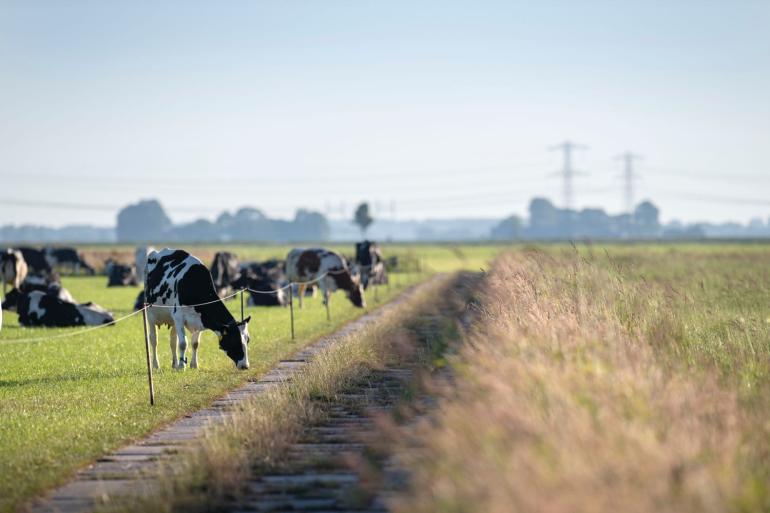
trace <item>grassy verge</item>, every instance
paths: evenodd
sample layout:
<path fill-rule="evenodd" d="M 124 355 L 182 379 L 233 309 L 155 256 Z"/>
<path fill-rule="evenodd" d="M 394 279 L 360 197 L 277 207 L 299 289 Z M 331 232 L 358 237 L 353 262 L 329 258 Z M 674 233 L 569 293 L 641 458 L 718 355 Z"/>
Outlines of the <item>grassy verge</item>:
<path fill-rule="evenodd" d="M 476 322 L 455 362 L 456 388 L 446 396 L 434 418 L 419 427 L 409 445 L 425 448 L 404 456 L 404 465 L 413 472 L 409 490 L 394 503 L 397 512 L 467 511 L 638 512 L 770 511 L 770 424 L 767 419 L 770 403 L 770 336 L 768 312 L 768 247 L 748 248 L 670 248 L 618 247 L 607 251 L 520 251 L 500 258 L 488 274 Z"/>
<path fill-rule="evenodd" d="M 361 330 L 349 336 L 320 354 L 292 382 L 244 403 L 226 424 L 209 430 L 200 446 L 190 453 L 178 456 L 166 463 L 158 488 L 144 496 L 139 506 L 133 497 L 127 504 L 118 499 L 116 503 L 105 505 L 105 511 L 190 512 L 216 510 L 224 500 L 236 496 L 247 478 L 262 470 L 280 465 L 282 455 L 297 438 L 303 424 L 317 418 L 318 412 L 314 410 L 313 402 L 319 399 L 331 399 L 339 392 L 366 375 L 370 369 L 379 367 L 409 350 L 414 351 L 413 322 L 431 312 L 439 316 L 436 298 L 445 296 L 451 281 L 448 277 L 440 277 L 422 288 L 411 297 Z M 430 362 L 434 355 L 434 349 L 429 342 L 417 349 L 424 352 L 418 360 Z"/>

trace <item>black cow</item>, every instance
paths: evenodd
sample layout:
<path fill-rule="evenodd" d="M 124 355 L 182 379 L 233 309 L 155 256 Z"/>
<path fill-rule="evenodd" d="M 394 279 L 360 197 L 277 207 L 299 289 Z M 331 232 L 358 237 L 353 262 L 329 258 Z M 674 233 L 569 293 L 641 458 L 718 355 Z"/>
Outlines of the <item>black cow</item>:
<path fill-rule="evenodd" d="M 125 265 L 117 263 L 113 263 L 109 266 L 108 287 L 119 286 L 135 286 L 139 284 L 134 266 Z"/>
<path fill-rule="evenodd" d="M 75 303 L 74 298 L 67 289 L 63 288 L 61 284 L 58 280 L 58 276 L 39 276 L 33 275 L 27 277 L 18 287 L 10 291 L 5 297 L 1 306 L 3 310 L 13 311 L 17 311 L 18 302 L 21 295 L 30 293 L 34 291 L 38 291 L 57 298 L 65 302 L 71 303 Z"/>
<path fill-rule="evenodd" d="M 136 311 L 142 309 L 145 303 L 145 296 L 144 289 L 142 289 L 137 296 L 137 297 L 134 303 L 134 310 Z"/>
<path fill-rule="evenodd" d="M 356 244 L 356 255 L 355 262 L 356 266 L 359 270 L 362 285 L 366 289 L 370 284 L 374 285 L 387 284 L 387 274 L 384 262 L 379 246 L 376 242 L 366 240 Z"/>
<path fill-rule="evenodd" d="M 20 294 L 17 305 L 17 311 L 19 315 L 19 323 L 24 326 L 66 327 L 77 326 L 94 326 L 113 322 L 114 318 L 111 313 L 99 306 L 92 303 L 78 304 L 65 301 L 40 291 L 33 291 L 28 294 Z"/>
<path fill-rule="evenodd" d="M 69 268 L 73 274 L 79 274 L 82 268 L 88 275 L 95 275 L 95 270 L 83 258 L 81 254 L 74 248 L 68 247 L 57 248 L 53 247 L 47 247 L 44 250 L 46 260 L 52 268 Z"/>
<path fill-rule="evenodd" d="M 224 297 L 230 292 L 232 282 L 238 279 L 240 272 L 240 268 L 237 256 L 229 252 L 217 252 L 214 257 L 211 268 L 211 274 L 217 293 L 220 297 Z"/>
<path fill-rule="evenodd" d="M 212 330 L 218 335 L 220 348 L 235 362 L 238 369 L 249 369 L 248 350 L 248 318 L 241 322 L 237 322 L 217 295 L 211 274 L 199 259 L 182 250 L 165 249 L 149 254 L 147 260 L 145 290 L 147 304 L 153 305 L 148 309 L 149 333 L 153 351 L 153 365 L 158 368 L 156 325 L 171 325 L 172 367 L 183 370 L 187 365 L 185 327 L 191 332 L 192 350 L 191 368 L 198 368 L 197 353 L 201 331 Z M 177 358 L 177 342 L 180 351 Z"/>
<path fill-rule="evenodd" d="M 239 278 L 232 282 L 231 286 L 237 289 L 249 289 L 249 304 L 256 306 L 285 306 L 288 302 L 288 296 L 283 287 L 288 283 L 283 273 L 283 262 L 275 260 L 259 263 L 249 263 L 242 266 Z"/>
<path fill-rule="evenodd" d="M 19 247 L 18 249 L 22 254 L 29 270 L 29 273 L 43 276 L 52 274 L 53 270 L 47 259 L 44 251 L 29 247 Z"/>

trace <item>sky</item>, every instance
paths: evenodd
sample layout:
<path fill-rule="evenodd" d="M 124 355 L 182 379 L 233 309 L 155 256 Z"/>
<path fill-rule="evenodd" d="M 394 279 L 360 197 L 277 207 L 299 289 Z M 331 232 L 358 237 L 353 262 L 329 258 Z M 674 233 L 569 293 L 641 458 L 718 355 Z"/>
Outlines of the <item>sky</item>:
<path fill-rule="evenodd" d="M 770 4 L 767 0 L 598 2 L 548 1 L 252 1 L 204 2 L 0 1 L 0 224 L 114 224 L 118 208 L 144 198 L 159 198 L 175 222 L 214 217 L 220 212 L 254 205 L 272 217 L 290 217 L 298 206 L 347 217 L 359 201 L 370 201 L 377 216 L 405 219 L 526 215 L 530 198 L 541 195 L 562 206 L 561 153 L 551 148 L 567 139 L 585 145 L 575 156 L 575 207 L 600 207 L 617 214 L 624 209 L 621 152 L 632 151 L 643 156 L 636 164 L 635 200 L 650 199 L 660 207 L 663 220 L 718 222 L 770 216 Z"/>

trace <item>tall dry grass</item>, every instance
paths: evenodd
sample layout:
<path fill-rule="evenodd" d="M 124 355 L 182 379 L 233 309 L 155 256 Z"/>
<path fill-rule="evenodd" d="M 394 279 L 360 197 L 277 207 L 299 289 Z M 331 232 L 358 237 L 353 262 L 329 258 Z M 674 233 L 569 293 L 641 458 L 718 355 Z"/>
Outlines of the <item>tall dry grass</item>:
<path fill-rule="evenodd" d="M 398 512 L 663 512 L 770 511 L 767 411 L 757 412 L 750 401 L 739 401 L 738 382 L 720 377 L 718 370 L 677 361 L 677 351 L 671 349 L 682 323 L 667 307 L 665 287 L 630 279 L 573 255 L 567 257 L 535 252 L 501 256 L 488 273 L 476 318 L 465 345 L 454 362 L 457 383 L 443 398 L 439 410 L 414 430 L 401 460 L 413 475 L 409 491 L 393 501 Z"/>

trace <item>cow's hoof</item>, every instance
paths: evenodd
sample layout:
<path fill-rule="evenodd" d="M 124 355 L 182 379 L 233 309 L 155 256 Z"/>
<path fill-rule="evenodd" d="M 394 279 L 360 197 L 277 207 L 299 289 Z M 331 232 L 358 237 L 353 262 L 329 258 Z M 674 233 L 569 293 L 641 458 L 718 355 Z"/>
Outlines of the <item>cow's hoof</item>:
<path fill-rule="evenodd" d="M 158 370 L 160 367 L 159 363 L 157 362 L 153 362 L 152 366 L 154 370 Z"/>
<path fill-rule="evenodd" d="M 190 368 L 193 369 L 197 369 L 198 367 L 198 363 L 194 361 L 190 364 Z"/>

